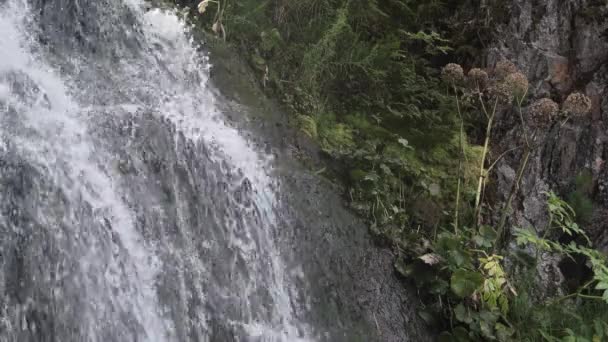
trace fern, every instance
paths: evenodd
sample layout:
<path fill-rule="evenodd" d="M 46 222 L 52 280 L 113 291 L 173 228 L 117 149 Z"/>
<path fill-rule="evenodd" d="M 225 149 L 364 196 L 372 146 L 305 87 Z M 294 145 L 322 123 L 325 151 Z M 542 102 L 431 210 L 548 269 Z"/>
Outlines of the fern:
<path fill-rule="evenodd" d="M 314 92 L 319 90 L 317 85 L 320 81 L 320 77 L 336 54 L 336 48 L 337 42 L 340 36 L 344 31 L 349 30 L 349 26 L 347 20 L 347 16 L 348 12 L 347 8 L 343 8 L 338 11 L 334 22 L 319 41 L 318 43 L 311 47 L 310 51 L 306 52 L 303 57 L 302 66 L 302 77 L 305 84 Z"/>
<path fill-rule="evenodd" d="M 298 115 L 298 120 L 300 128 L 305 134 L 311 138 L 316 139 L 318 136 L 318 132 L 317 123 L 315 119 L 313 117 L 305 115 L 300 115 L 299 117 Z"/>

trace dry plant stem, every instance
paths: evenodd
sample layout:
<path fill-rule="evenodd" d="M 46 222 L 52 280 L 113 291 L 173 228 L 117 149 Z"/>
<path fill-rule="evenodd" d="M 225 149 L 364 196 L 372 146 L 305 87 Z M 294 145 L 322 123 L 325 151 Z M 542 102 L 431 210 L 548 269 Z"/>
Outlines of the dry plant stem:
<path fill-rule="evenodd" d="M 226 34 L 225 29 L 222 22 L 223 14 L 226 6 L 226 2 L 222 7 L 222 2 L 218 1 L 217 2 L 217 10 L 216 14 L 214 18 L 214 25 L 218 25 L 219 32 L 223 41 L 227 40 L 226 39 Z"/>
<path fill-rule="evenodd" d="M 460 199 L 461 183 L 460 173 L 462 166 L 462 161 L 459 161 L 459 172 L 457 184 L 456 206 L 455 212 L 454 223 L 454 228 L 455 234 L 458 234 L 459 214 Z"/>
<path fill-rule="evenodd" d="M 503 237 L 506 221 L 514 196 L 518 192 L 521 181 L 523 177 L 523 174 L 528 163 L 531 151 L 527 146 L 524 151 L 524 156 L 517 173 L 516 180 L 508 197 L 507 202 L 503 210 L 499 223 L 497 231 L 497 240 L 494 249 L 499 250 L 501 246 L 500 245 Z"/>
<path fill-rule="evenodd" d="M 522 102 L 521 99 L 518 103 L 518 112 L 522 126 L 522 129 L 526 146 L 529 148 L 530 148 L 530 142 L 529 144 L 528 134 L 525 122 L 523 118 L 523 115 L 521 107 Z"/>
<path fill-rule="evenodd" d="M 458 219 L 460 204 L 460 183 L 461 181 L 460 174 L 462 170 L 462 161 L 461 159 L 458 163 L 458 185 L 456 189 L 456 209 L 454 215 L 454 233 L 458 235 Z"/>
<path fill-rule="evenodd" d="M 527 134 L 527 132 L 521 109 L 521 100 L 518 104 L 519 115 L 522 123 L 522 130 L 524 133 L 525 144 L 524 148 L 523 157 L 518 169 L 515 180 L 505 206 L 502 212 L 497 231 L 497 237 L 494 246 L 495 251 L 500 249 L 502 242 L 507 218 L 513 199 L 519 190 L 520 185 L 526 168 L 529 161 L 532 150 Z"/>
<path fill-rule="evenodd" d="M 485 138 L 481 161 L 480 163 L 479 176 L 475 202 L 475 214 L 476 222 L 478 222 L 481 214 L 480 205 L 481 199 L 481 195 L 484 187 L 486 175 L 485 164 L 489 147 L 491 136 L 491 132 L 494 118 L 496 111 L 497 103 L 497 99 L 494 103 L 493 109 L 491 114 L 488 113 L 480 93 L 479 97 L 484 113 L 488 119 L 488 125 L 487 123 Z"/>
<path fill-rule="evenodd" d="M 522 146 L 519 146 L 509 149 L 501 154 L 488 168 L 487 170 L 488 174 L 504 156 L 509 153 L 518 149 L 522 148 Z"/>
<path fill-rule="evenodd" d="M 458 178 L 457 183 L 457 189 L 455 210 L 454 221 L 454 228 L 455 234 L 458 234 L 459 216 L 460 199 L 461 185 L 462 161 L 464 154 L 463 136 L 464 130 L 464 121 L 462 117 L 458 95 L 456 87 L 454 86 L 455 97 L 456 101 L 458 114 L 460 118 L 460 134 L 459 138 L 460 150 L 459 166 L 457 178 Z"/>

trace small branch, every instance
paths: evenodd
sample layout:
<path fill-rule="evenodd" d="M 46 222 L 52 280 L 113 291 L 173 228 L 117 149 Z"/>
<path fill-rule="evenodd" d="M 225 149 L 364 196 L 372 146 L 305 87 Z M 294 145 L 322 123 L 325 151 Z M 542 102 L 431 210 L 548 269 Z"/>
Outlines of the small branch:
<path fill-rule="evenodd" d="M 582 294 L 578 294 L 578 297 L 582 298 L 591 299 L 597 300 L 604 301 L 604 298 L 600 296 L 586 295 Z"/>
<path fill-rule="evenodd" d="M 532 150 L 526 146 L 523 159 L 519 167 L 514 184 L 508 197 L 507 202 L 503 210 L 497 231 L 497 237 L 494 246 L 494 251 L 499 250 L 503 238 L 505 225 L 509 210 L 511 206 L 513 199 L 518 191 L 522 180 L 524 172 L 529 160 Z"/>
<path fill-rule="evenodd" d="M 503 152 L 489 167 L 487 171 L 488 172 L 492 170 L 499 161 L 509 153 L 518 149 L 522 148 L 522 146 L 519 146 L 515 147 Z"/>
<path fill-rule="evenodd" d="M 570 294 L 556 299 L 549 303 L 549 305 L 554 305 L 559 303 L 569 298 L 580 296 L 582 291 L 592 284 L 595 280 L 592 280 L 586 283 L 582 286 L 575 292 Z"/>

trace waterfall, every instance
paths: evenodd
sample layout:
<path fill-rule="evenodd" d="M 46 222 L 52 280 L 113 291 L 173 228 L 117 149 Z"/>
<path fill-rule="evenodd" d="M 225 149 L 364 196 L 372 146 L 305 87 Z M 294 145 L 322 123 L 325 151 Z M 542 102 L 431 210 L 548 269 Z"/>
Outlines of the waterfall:
<path fill-rule="evenodd" d="M 414 299 L 393 272 L 393 254 L 372 244 L 367 227 L 346 209 L 336 189 L 295 162 L 283 142 L 290 131 L 266 118 L 253 125 L 256 110 L 267 111 L 274 107 L 250 108 L 233 102 L 214 82 L 208 53 L 213 49 L 194 41 L 191 29 L 179 11 L 157 8 L 141 0 L 0 0 L 0 342 L 162 341 L 259 342 L 326 341 L 417 341 L 430 340 L 416 325 Z"/>
<path fill-rule="evenodd" d="M 290 278 L 275 242 L 279 183 L 272 175 L 273 157 L 257 152 L 237 130 L 226 123 L 217 107 L 215 95 L 208 86 L 209 62 L 190 37 L 187 26 L 174 11 L 156 9 L 144 10 L 144 4 L 134 0 L 124 3 L 113 1 L 35 1 L 7 0 L 0 8 L 0 111 L 2 146 L 0 153 L 1 205 L 0 222 L 2 271 L 0 341 L 201 341 L 216 340 L 291 341 L 312 339 L 308 326 L 296 318 Z"/>

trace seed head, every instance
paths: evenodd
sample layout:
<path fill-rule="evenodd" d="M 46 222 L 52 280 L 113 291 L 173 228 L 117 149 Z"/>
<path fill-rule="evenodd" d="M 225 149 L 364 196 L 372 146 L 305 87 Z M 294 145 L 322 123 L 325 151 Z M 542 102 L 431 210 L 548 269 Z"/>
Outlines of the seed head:
<path fill-rule="evenodd" d="M 521 101 L 526 94 L 528 90 L 529 85 L 527 77 L 521 72 L 517 72 L 508 75 L 505 79 L 504 83 L 508 91 L 514 96 L 516 100 Z"/>
<path fill-rule="evenodd" d="M 473 85 L 480 88 L 484 88 L 488 82 L 489 77 L 487 73 L 483 70 L 478 68 L 474 68 L 469 71 L 468 75 L 467 75 L 469 80 L 472 84 Z"/>
<path fill-rule="evenodd" d="M 592 103 L 590 98 L 583 94 L 579 93 L 573 93 L 568 96 L 563 105 L 564 111 L 572 115 L 581 116 L 585 115 L 591 111 L 592 107 Z"/>
<path fill-rule="evenodd" d="M 502 60 L 497 63 L 495 67 L 494 73 L 497 79 L 501 80 L 505 79 L 508 75 L 519 72 L 519 70 L 515 64 L 508 60 Z"/>
<path fill-rule="evenodd" d="M 450 63 L 443 67 L 442 72 L 442 79 L 447 83 L 452 85 L 457 83 L 461 81 L 464 77 L 464 73 L 463 68 L 459 65 L 454 63 Z"/>
<path fill-rule="evenodd" d="M 552 100 L 548 98 L 542 98 L 533 103 L 529 108 L 529 114 L 532 124 L 537 127 L 547 127 L 559 112 L 559 105 Z"/>
<path fill-rule="evenodd" d="M 511 104 L 513 101 L 513 94 L 508 88 L 504 82 L 503 82 L 492 85 L 488 90 L 488 94 L 492 99 L 496 101 L 500 104 Z"/>

